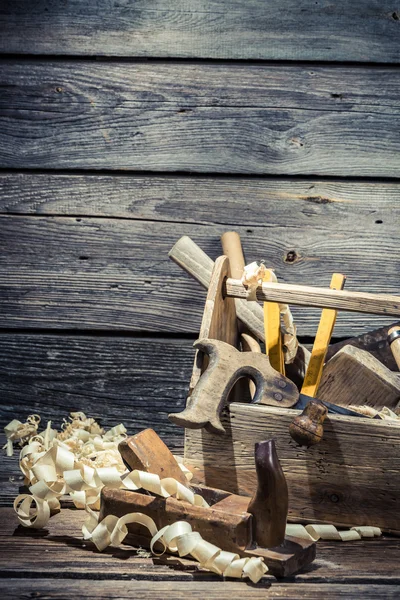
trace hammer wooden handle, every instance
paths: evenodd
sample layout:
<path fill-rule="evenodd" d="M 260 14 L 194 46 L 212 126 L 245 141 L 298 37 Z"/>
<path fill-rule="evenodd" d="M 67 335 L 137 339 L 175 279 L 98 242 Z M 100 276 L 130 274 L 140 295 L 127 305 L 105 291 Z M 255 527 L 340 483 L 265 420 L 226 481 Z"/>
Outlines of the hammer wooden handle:
<path fill-rule="evenodd" d="M 400 371 L 400 326 L 395 326 L 390 328 L 388 332 L 388 342 L 394 358 Z"/>
<path fill-rule="evenodd" d="M 232 277 L 239 280 L 242 277 L 245 265 L 245 261 L 241 244 L 240 235 L 234 231 L 226 232 L 221 236 L 222 247 L 224 256 L 228 256 L 229 260 Z"/>
<path fill-rule="evenodd" d="M 329 308 L 346 311 L 391 316 L 400 316 L 400 297 L 391 295 L 344 291 L 324 288 L 267 282 L 263 282 L 257 289 L 257 299 L 262 302 L 269 301 L 321 308 Z M 231 297 L 238 298 L 247 298 L 247 290 L 240 280 L 228 278 L 226 282 L 226 294 Z"/>

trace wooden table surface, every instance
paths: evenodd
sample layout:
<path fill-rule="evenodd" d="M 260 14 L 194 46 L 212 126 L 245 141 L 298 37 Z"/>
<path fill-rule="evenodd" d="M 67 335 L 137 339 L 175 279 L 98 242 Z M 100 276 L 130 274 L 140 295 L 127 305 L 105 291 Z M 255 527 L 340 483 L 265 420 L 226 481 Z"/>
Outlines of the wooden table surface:
<path fill-rule="evenodd" d="M 0 497 L 0 572 L 3 597 L 24 599 L 29 598 L 151 598 L 174 599 L 187 598 L 232 599 L 240 596 L 243 600 L 259 598 L 366 598 L 398 598 L 400 579 L 399 559 L 400 555 L 400 538 L 386 536 L 370 540 L 343 543 L 337 542 L 318 542 L 316 561 L 294 577 L 279 581 L 267 574 L 256 586 L 247 581 L 225 580 L 218 576 L 198 569 L 195 562 L 172 557 L 150 558 L 147 551 L 137 550 L 129 546 L 110 547 L 100 554 L 91 542 L 84 541 L 81 530 L 86 515 L 84 511 L 74 509 L 66 499 L 60 513 L 52 517 L 47 527 L 42 530 L 30 530 L 18 525 L 16 515 L 11 507 L 12 499 L 18 492 L 22 478 L 18 473 L 16 457 L 4 458 L 1 463 L 0 483 L 2 491 Z"/>

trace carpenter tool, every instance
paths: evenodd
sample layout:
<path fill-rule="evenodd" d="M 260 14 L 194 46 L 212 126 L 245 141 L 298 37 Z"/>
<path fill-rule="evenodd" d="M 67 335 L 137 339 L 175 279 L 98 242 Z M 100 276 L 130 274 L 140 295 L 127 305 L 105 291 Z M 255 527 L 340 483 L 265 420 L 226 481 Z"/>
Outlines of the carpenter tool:
<path fill-rule="evenodd" d="M 394 410 L 400 405 L 400 381 L 398 375 L 391 371 L 366 351 L 352 346 L 345 346 L 326 363 L 323 373 L 318 393 L 318 397 L 323 401 L 328 401 L 346 407 L 350 405 L 367 405 L 379 410 L 384 406 Z"/>
<path fill-rule="evenodd" d="M 169 419 L 174 423 L 184 427 L 196 429 L 205 427 L 208 431 L 218 433 L 226 433 L 220 419 L 220 414 L 228 399 L 229 393 L 237 381 L 242 377 L 247 377 L 253 380 L 256 386 L 256 391 L 252 402 L 274 406 L 289 407 L 294 405 L 298 399 L 298 391 L 294 383 L 272 368 L 266 355 L 252 352 L 240 352 L 230 345 L 222 341 L 209 339 L 202 339 L 195 342 L 194 347 L 209 355 L 209 365 L 198 381 L 188 401 L 187 406 L 182 412 L 168 415 Z"/>
<path fill-rule="evenodd" d="M 210 504 L 210 508 L 195 506 L 172 497 L 164 498 L 128 490 L 103 488 L 101 498 L 100 521 L 109 515 L 120 517 L 132 512 L 141 512 L 152 518 L 159 529 L 180 520 L 186 520 L 192 527 L 193 531 L 199 532 L 204 539 L 226 551 L 237 553 L 242 557 L 251 556 L 259 556 L 263 558 L 271 573 L 277 577 L 290 576 L 313 561 L 315 557 L 316 549 L 315 543 L 284 535 L 288 505 L 288 495 L 286 482 L 276 453 L 274 441 L 270 440 L 255 445 L 255 461 L 257 477 L 257 489 L 252 499 L 207 486 L 192 485 L 193 491 L 201 495 Z M 137 436 L 134 449 L 128 444 L 126 457 L 128 462 L 136 463 L 138 453 L 143 464 L 152 463 L 153 453 L 147 442 L 151 439 L 147 431 Z M 129 524 L 127 543 L 149 547 L 150 538 L 139 524 Z M 164 454 L 160 459 L 161 463 L 165 464 Z"/>
<path fill-rule="evenodd" d="M 213 269 L 214 263 L 210 257 L 188 236 L 182 236 L 175 244 L 169 252 L 169 257 L 203 286 L 207 289 L 209 286 Z M 248 301 L 241 299 L 236 302 L 236 312 L 239 319 L 258 340 L 265 341 L 263 314 L 263 310 L 257 302 Z M 287 365 L 286 370 L 288 377 L 300 384 L 304 377 L 310 354 L 309 350 L 303 346 L 299 344 L 297 354 L 294 362 Z"/>
<path fill-rule="evenodd" d="M 295 417 L 289 427 L 289 432 L 293 440 L 300 445 L 312 446 L 318 443 L 322 440 L 323 434 L 323 423 L 328 413 L 356 417 L 364 417 L 366 416 L 353 410 L 311 397 L 301 393 L 298 402 L 292 408 L 303 411 L 301 414 Z"/>
<path fill-rule="evenodd" d="M 172 477 L 187 487 L 188 482 L 181 468 L 169 449 L 153 429 L 145 429 L 139 433 L 129 437 L 119 443 L 118 449 L 127 468 L 131 470 L 140 470 L 153 473 L 162 478 Z"/>
<path fill-rule="evenodd" d="M 312 398 L 316 395 L 321 378 L 326 354 L 332 334 L 337 315 L 337 311 L 333 309 L 323 309 L 322 312 L 310 359 L 304 380 L 301 392 L 302 399 L 300 399 L 296 408 L 300 408 L 299 402 L 304 402 L 304 409 L 301 415 L 295 417 L 289 428 L 289 432 L 291 436 L 298 444 L 309 446 L 318 443 L 322 440 L 323 432 L 323 423 L 329 409 L 318 400 L 313 401 Z M 330 285 L 330 289 L 343 289 L 345 282 L 345 276 L 336 272 L 332 277 Z"/>
<path fill-rule="evenodd" d="M 332 344 L 329 346 L 326 358 L 327 361 L 346 345 L 354 346 L 367 351 L 380 361 L 388 368 L 393 371 L 396 371 L 397 367 L 396 363 L 387 341 L 387 338 L 389 330 L 396 326 L 400 326 L 400 322 L 395 322 L 388 326 L 377 328 L 361 335 L 339 342 Z"/>
<path fill-rule="evenodd" d="M 313 400 L 323 403 L 327 409 L 330 414 L 350 416 L 357 417 L 365 417 L 365 415 L 348 408 L 325 401 L 322 402 L 320 399 L 311 397 L 301 393 L 300 392 L 298 402 L 291 408 L 298 410 L 304 410 L 309 403 Z"/>
<path fill-rule="evenodd" d="M 285 374 L 284 360 L 282 346 L 282 339 L 280 321 L 280 311 L 279 304 L 275 302 L 264 302 L 263 305 L 264 325 L 265 337 L 265 349 L 270 361 L 271 366 L 280 373 Z M 268 281 L 272 281 L 272 273 L 268 269 L 263 280 Z"/>
<path fill-rule="evenodd" d="M 388 332 L 388 336 L 387 340 L 394 358 L 396 362 L 398 369 L 400 370 L 400 326 L 396 326 L 390 328 Z"/>
<path fill-rule="evenodd" d="M 237 232 L 233 231 L 222 233 L 221 240 L 223 254 L 229 258 L 232 277 L 236 279 L 241 279 L 245 265 L 245 261 L 242 248 L 240 236 Z"/>
<path fill-rule="evenodd" d="M 328 347 L 330 342 L 337 315 L 337 310 L 331 309 L 323 309 L 312 350 L 310 359 L 305 376 L 301 392 L 306 395 L 313 397 L 316 396 L 319 384 L 322 376 L 322 372 Z M 331 280 L 330 289 L 341 290 L 344 286 L 346 280 L 345 276 L 339 273 L 334 273 Z"/>

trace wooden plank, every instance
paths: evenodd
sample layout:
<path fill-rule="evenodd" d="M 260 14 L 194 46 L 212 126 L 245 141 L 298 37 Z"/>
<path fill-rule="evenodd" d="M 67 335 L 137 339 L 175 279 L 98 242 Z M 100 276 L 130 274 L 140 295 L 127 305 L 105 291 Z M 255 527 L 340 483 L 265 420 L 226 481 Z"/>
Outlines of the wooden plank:
<path fill-rule="evenodd" d="M 318 600 L 322 597 L 331 600 L 336 599 L 344 595 L 348 598 L 362 598 L 378 600 L 394 598 L 398 598 L 398 587 L 394 585 L 386 585 L 356 584 L 343 586 L 339 584 L 328 584 L 316 585 L 304 584 L 300 586 L 289 583 L 273 583 L 271 588 L 269 584 L 260 583 L 255 586 L 236 581 L 191 582 L 190 584 L 178 580 L 178 573 L 175 582 L 151 581 L 151 583 L 143 581 L 138 582 L 116 581 L 59 580 L 56 586 L 54 581 L 46 579 L 34 579 L 30 580 L 10 579 L 2 580 L 2 587 L 7 598 L 13 598 L 24 599 L 34 592 L 41 597 L 64 600 L 70 598 L 74 600 L 78 597 L 84 599 L 118 599 L 132 597 L 143 600 L 151 599 L 158 600 L 162 598 L 166 600 L 185 600 L 189 597 L 200 599 L 221 600 L 239 597 L 245 600 L 259 600 L 261 593 L 264 598 L 279 598 L 287 600 Z"/>
<path fill-rule="evenodd" d="M 231 173 L 286 174 L 398 177 L 400 142 L 393 122 L 398 113 L 400 80 L 400 72 L 392 68 L 363 69 L 318 67 L 314 70 L 304 66 L 289 67 L 254 65 L 229 68 L 225 65 L 144 64 L 48 62 L 19 63 L 7 61 L 2 63 L 2 90 L 0 104 L 0 166 L 15 168 L 153 170 Z"/>
<path fill-rule="evenodd" d="M 289 490 L 289 518 L 299 521 L 332 523 L 339 526 L 374 525 L 387 530 L 400 531 L 398 515 L 400 500 L 398 479 L 399 471 L 398 458 L 400 454 L 400 424 L 396 421 L 386 421 L 331 415 L 324 421 L 324 437 L 322 442 L 310 448 L 299 447 L 289 436 L 289 424 L 299 412 L 294 410 L 232 403 L 222 423 L 229 435 L 223 436 L 210 434 L 204 430 L 185 430 L 185 460 L 193 467 L 198 481 L 236 493 L 251 496 L 256 485 L 254 466 L 254 443 L 274 438 L 279 458 L 286 477 Z"/>
<path fill-rule="evenodd" d="M 182 451 L 183 441 L 183 431 L 168 421 L 167 414 L 183 409 L 187 395 L 194 354 L 191 340 L 173 340 L 120 337 L 38 335 L 16 335 L 0 334 L 0 363 L 1 427 L 5 426 L 13 417 L 23 419 L 33 412 L 40 413 L 45 425 L 50 418 L 57 429 L 70 411 L 82 410 L 89 416 L 99 419 L 105 427 L 111 427 L 123 421 L 130 435 L 148 427 L 153 427 L 169 447 Z"/>
<path fill-rule="evenodd" d="M 227 227 L 223 225 L 192 225 L 183 223 L 157 222 L 95 218 L 1 216 L 0 221 L 0 327 L 29 327 L 179 332 L 198 334 L 206 295 L 197 282 L 190 280 L 168 257 L 168 251 L 181 235 L 189 235 L 213 258 L 221 254 L 220 236 Z M 388 208 L 388 220 L 383 237 L 381 227 L 375 224 L 375 215 L 348 220 L 344 215 L 339 233 L 334 211 L 316 211 L 322 218 L 303 226 L 307 218 L 300 218 L 298 228 L 284 225 L 285 212 L 281 213 L 277 223 L 269 221 L 266 226 L 236 227 L 242 238 L 248 261 L 265 259 L 269 267 L 274 267 L 281 282 L 328 286 L 331 273 L 340 270 L 348 276 L 348 290 L 390 293 L 397 290 L 398 264 L 393 258 L 393 248 L 398 246 L 399 234 L 394 209 L 391 220 Z M 336 322 L 335 336 L 351 336 L 394 321 L 389 317 L 374 318 L 368 315 L 340 313 Z M 297 307 L 293 312 L 300 336 L 315 335 L 320 311 L 306 307 Z"/>
<path fill-rule="evenodd" d="M 59 3 L 55 2 L 18 3 L 3 0 L 0 13 L 0 51 L 8 53 L 75 55 L 87 55 L 225 58 L 232 59 L 261 59 L 398 62 L 400 58 L 398 41 L 399 13 L 395 3 L 385 0 L 355 0 L 351 3 L 341 0 L 333 4 L 322 1 L 314 2 L 284 0 L 265 3 L 261 0 L 229 3 L 225 0 L 217 0 L 199 5 L 195 0 L 158 0 L 150 4 L 144 0 L 111 4 L 105 0 L 86 2 L 84 6 L 78 2 Z"/>
<path fill-rule="evenodd" d="M 311 230 L 322 229 L 335 239 L 343 230 L 346 234 L 363 226 L 367 236 L 375 239 L 374 230 L 382 237 L 389 238 L 395 248 L 399 238 L 393 238 L 396 223 L 400 218 L 400 187 L 398 183 L 350 180 L 335 180 L 241 177 L 196 175 L 190 176 L 136 174 L 116 175 L 54 174 L 0 172 L 0 213 L 69 216 L 114 217 L 205 225 L 221 224 L 227 227 L 259 227 L 263 225 L 271 229 L 280 226 Z M 246 235 L 244 251 L 249 263 L 247 248 L 249 235 Z M 296 263 L 301 257 L 294 255 L 291 259 Z M 255 234 L 253 228 L 246 234 Z M 376 249 L 371 245 L 371 253 Z"/>
<path fill-rule="evenodd" d="M 0 562 L 2 577 L 27 578 L 40 575 L 57 584 L 54 578 L 60 579 L 60 572 L 69 579 L 96 579 L 105 584 L 107 580 L 133 579 L 137 582 L 161 581 L 170 582 L 182 581 L 191 586 L 195 583 L 205 582 L 226 586 L 220 588 L 221 594 L 227 593 L 230 585 L 241 585 L 242 593 L 253 588 L 242 583 L 229 580 L 223 582 L 218 576 L 197 569 L 196 563 L 185 559 L 181 561 L 175 557 L 147 558 L 128 546 L 109 549 L 101 553 L 97 552 L 93 544 L 82 539 L 81 526 L 87 517 L 84 511 L 63 508 L 61 513 L 51 518 L 46 530 L 28 530 L 19 526 L 11 508 L 1 508 L 0 512 L 2 527 L 0 533 Z M 317 559 L 308 567 L 291 578 L 297 591 L 310 584 L 317 589 L 329 582 L 342 585 L 367 583 L 393 585 L 400 583 L 399 573 L 396 567 L 400 545 L 399 539 L 386 537 L 354 542 L 317 542 Z M 273 577 L 267 574 L 254 591 L 266 585 L 279 586 Z"/>

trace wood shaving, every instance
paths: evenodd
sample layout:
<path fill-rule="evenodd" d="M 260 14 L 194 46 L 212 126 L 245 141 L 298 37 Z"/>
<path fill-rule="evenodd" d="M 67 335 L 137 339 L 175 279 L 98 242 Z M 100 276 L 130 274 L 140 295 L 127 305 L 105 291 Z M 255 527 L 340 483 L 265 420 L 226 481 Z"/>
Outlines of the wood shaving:
<path fill-rule="evenodd" d="M 286 535 L 300 538 L 309 541 L 327 540 L 348 541 L 360 540 L 362 538 L 370 538 L 377 537 L 382 535 L 381 528 L 370 526 L 363 526 L 353 527 L 348 530 L 338 530 L 334 525 L 324 524 L 312 524 L 304 526 L 299 524 L 286 524 Z"/>
<path fill-rule="evenodd" d="M 381 419 L 386 420 L 399 420 L 400 416 L 387 407 L 384 407 L 378 411 L 372 407 L 365 405 L 349 405 L 349 409 L 353 410 L 368 417 L 374 418 L 378 415 Z"/>

